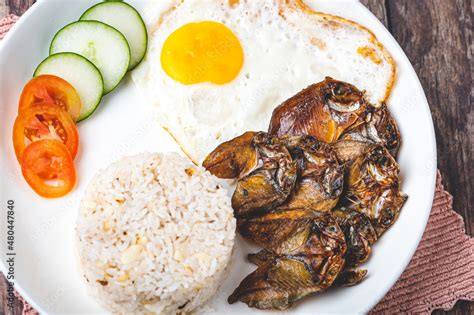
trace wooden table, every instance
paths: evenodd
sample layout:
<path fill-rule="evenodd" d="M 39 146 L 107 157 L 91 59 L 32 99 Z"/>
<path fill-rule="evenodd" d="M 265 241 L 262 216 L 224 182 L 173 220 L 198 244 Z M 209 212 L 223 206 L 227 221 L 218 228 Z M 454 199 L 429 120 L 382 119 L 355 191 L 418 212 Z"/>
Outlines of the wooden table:
<path fill-rule="evenodd" d="M 419 77 L 426 93 L 433 117 L 437 139 L 438 159 L 438 167 L 442 172 L 445 188 L 454 196 L 454 209 L 463 216 L 467 233 L 474 236 L 474 156 L 473 152 L 474 134 L 474 114 L 471 102 L 474 91 L 472 87 L 473 57 L 474 50 L 472 26 L 474 4 L 472 0 L 361 0 L 382 22 L 393 35 L 407 54 Z M 0 14 L 12 13 L 20 16 L 35 0 L 0 0 Z M 474 302 L 459 301 L 451 311 L 435 311 L 434 314 L 474 314 Z M 18 302 L 14 314 L 21 314 L 22 304 Z M 4 283 L 0 283 L 0 294 L 4 295 Z M 0 309 L 0 313 L 13 314 L 6 309 Z"/>

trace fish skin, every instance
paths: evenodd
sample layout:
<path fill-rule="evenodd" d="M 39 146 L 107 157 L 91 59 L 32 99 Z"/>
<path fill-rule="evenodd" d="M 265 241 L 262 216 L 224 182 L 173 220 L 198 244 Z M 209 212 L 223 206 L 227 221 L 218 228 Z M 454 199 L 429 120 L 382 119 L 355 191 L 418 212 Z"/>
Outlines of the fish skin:
<path fill-rule="evenodd" d="M 238 220 L 238 228 L 242 236 L 265 248 L 259 252 L 248 256 L 249 261 L 257 265 L 257 269 L 246 277 L 234 291 L 228 300 L 229 304 L 238 301 L 246 303 L 251 308 L 285 310 L 304 297 L 321 292 L 329 288 L 336 279 L 344 266 L 344 256 L 347 249 L 344 234 L 330 214 L 305 209 L 280 211 L 253 218 Z"/>
<path fill-rule="evenodd" d="M 326 77 L 324 81 L 309 86 L 300 92 L 285 101 L 273 111 L 269 127 L 269 133 L 279 136 L 292 135 L 309 135 L 314 137 L 320 141 L 331 143 L 337 140 L 346 130 L 363 122 L 363 115 L 368 104 L 364 97 L 363 93 L 351 84 Z M 348 109 L 355 104 L 359 104 L 357 108 L 353 110 L 345 112 L 338 111 L 332 108 L 330 104 L 337 104 L 342 108 Z"/>
<path fill-rule="evenodd" d="M 347 287 L 356 285 L 360 283 L 360 282 L 364 280 L 367 274 L 367 269 L 349 268 L 348 269 L 344 269 L 339 275 L 337 279 L 335 280 L 334 285 L 343 287 Z"/>
<path fill-rule="evenodd" d="M 380 144 L 386 147 L 386 148 L 395 159 L 401 144 L 401 135 L 397 123 L 390 113 L 386 104 L 384 103 L 378 108 L 368 106 L 365 115 L 365 122 L 345 132 L 338 141 L 339 143 L 334 146 L 338 154 L 338 156 L 345 160 L 354 160 L 365 152 L 362 144 L 365 144 L 365 149 L 374 144 Z"/>
<path fill-rule="evenodd" d="M 346 268 L 354 267 L 359 265 L 363 262 L 367 260 L 371 252 L 371 247 L 377 240 L 377 234 L 369 218 L 362 213 L 356 211 L 348 208 L 334 208 L 331 212 L 336 221 L 344 233 L 347 245 L 347 251 L 345 256 Z"/>
<path fill-rule="evenodd" d="M 293 159 L 297 161 L 298 171 L 298 179 L 291 195 L 286 202 L 278 207 L 278 209 L 292 209 L 307 208 L 323 212 L 328 211 L 336 205 L 342 192 L 344 179 L 344 166 L 339 163 L 336 155 L 331 146 L 317 140 L 313 137 L 307 136 L 299 136 L 283 137 L 282 140 L 292 155 Z"/>
<path fill-rule="evenodd" d="M 245 133 L 229 141 L 222 143 L 211 152 L 202 163 L 203 167 L 207 169 L 212 174 L 220 178 L 229 179 L 238 178 L 252 171 L 257 165 L 257 151 L 252 145 L 252 140 L 257 133 L 255 132 L 245 132 Z"/>
<path fill-rule="evenodd" d="M 340 163 L 349 164 L 365 153 L 370 147 L 372 144 L 372 142 L 367 141 L 347 139 L 343 138 L 343 139 L 339 140 L 333 144 L 333 148 L 336 155 Z"/>
<path fill-rule="evenodd" d="M 297 166 L 284 144 L 278 138 L 271 136 L 263 132 L 254 135 L 251 145 L 257 149 L 257 167 L 250 173 L 239 180 L 236 188 L 232 197 L 232 205 L 236 218 L 253 215 L 272 209 L 281 204 L 286 200 L 294 188 L 297 178 Z"/>
<path fill-rule="evenodd" d="M 268 259 L 270 260 L 259 265 L 257 269 L 245 278 L 228 298 L 230 304 L 240 301 L 245 303 L 250 307 L 261 309 L 282 310 L 290 308 L 294 303 L 303 298 L 323 291 L 329 288 L 335 280 L 342 268 L 344 263 L 342 256 L 333 256 L 326 259 L 315 269 L 313 265 L 308 265 L 306 261 L 316 261 L 310 257 L 301 257 L 295 256 L 281 255 Z"/>
<path fill-rule="evenodd" d="M 347 191 L 342 204 L 356 211 L 365 214 L 370 220 L 379 238 L 397 219 L 401 209 L 407 198 L 407 196 L 400 191 L 399 170 L 399 166 L 393 157 L 383 145 L 378 144 L 370 147 L 368 151 L 353 162 L 348 171 L 347 182 Z"/>

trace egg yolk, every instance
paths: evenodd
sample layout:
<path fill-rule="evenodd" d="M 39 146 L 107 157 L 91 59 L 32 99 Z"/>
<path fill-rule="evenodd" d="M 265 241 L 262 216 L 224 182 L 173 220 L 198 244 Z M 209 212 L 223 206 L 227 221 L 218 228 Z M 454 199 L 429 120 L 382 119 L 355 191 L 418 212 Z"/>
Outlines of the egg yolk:
<path fill-rule="evenodd" d="M 211 21 L 205 21 L 196 23 L 189 23 L 174 31 L 166 40 L 163 46 L 161 54 L 161 64 L 165 72 L 173 79 L 187 85 L 205 82 L 209 82 L 217 84 L 224 84 L 230 82 L 238 75 L 243 63 L 243 50 L 238 39 L 232 31 L 223 24 Z"/>

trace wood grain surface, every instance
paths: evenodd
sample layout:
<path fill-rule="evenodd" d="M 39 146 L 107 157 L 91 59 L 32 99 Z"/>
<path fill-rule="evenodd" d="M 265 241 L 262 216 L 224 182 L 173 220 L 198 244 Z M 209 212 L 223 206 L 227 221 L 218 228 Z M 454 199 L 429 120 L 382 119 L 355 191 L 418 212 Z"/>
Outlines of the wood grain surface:
<path fill-rule="evenodd" d="M 472 79 L 474 71 L 473 58 L 474 49 L 473 36 L 473 18 L 474 4 L 472 0 L 361 0 L 382 22 L 392 34 L 406 53 L 413 65 L 421 81 L 430 105 L 436 132 L 438 156 L 438 167 L 441 171 L 445 187 L 454 197 L 454 208 L 464 219 L 467 234 L 474 235 L 474 156 L 473 152 L 474 136 L 474 118 L 472 100 L 474 90 Z M 0 12 L 21 15 L 35 0 L 0 0 Z M 474 314 L 474 302 L 459 301 L 452 310 L 446 312 L 438 310 L 433 314 Z M 16 301 L 14 312 L 0 306 L 0 314 L 21 314 L 22 302 Z M 4 279 L 0 279 L 0 303 L 5 305 L 6 296 Z"/>

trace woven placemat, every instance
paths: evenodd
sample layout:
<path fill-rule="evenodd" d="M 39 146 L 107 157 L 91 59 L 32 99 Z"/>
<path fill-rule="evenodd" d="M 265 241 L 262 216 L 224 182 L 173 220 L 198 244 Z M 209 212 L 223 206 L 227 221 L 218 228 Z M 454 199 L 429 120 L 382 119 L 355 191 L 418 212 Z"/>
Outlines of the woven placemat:
<path fill-rule="evenodd" d="M 407 268 L 399 279 L 382 301 L 374 307 L 370 314 L 388 314 L 409 313 L 428 314 L 435 309 L 451 309 L 459 299 L 474 301 L 474 239 L 465 234 L 463 218 L 452 209 L 452 196 L 444 190 L 441 180 L 441 176 L 438 171 L 435 196 L 429 220 L 425 232 L 416 252 Z M 8 15 L 0 21 L 0 40 L 4 37 L 6 33 L 19 18 L 14 15 Z M 23 315 L 39 314 L 16 292 L 17 297 L 24 302 Z"/>
<path fill-rule="evenodd" d="M 465 234 L 463 218 L 452 209 L 452 196 L 443 188 L 441 175 L 438 171 L 435 195 L 431 212 L 424 234 L 415 254 L 403 274 L 385 297 L 371 312 L 373 314 L 388 313 L 392 314 L 409 313 L 429 314 L 433 309 L 451 309 L 459 299 L 474 301 L 474 239 Z"/>
<path fill-rule="evenodd" d="M 6 34 L 15 23 L 18 19 L 18 16 L 11 14 L 6 16 L 0 20 L 0 39 L 3 39 Z"/>

